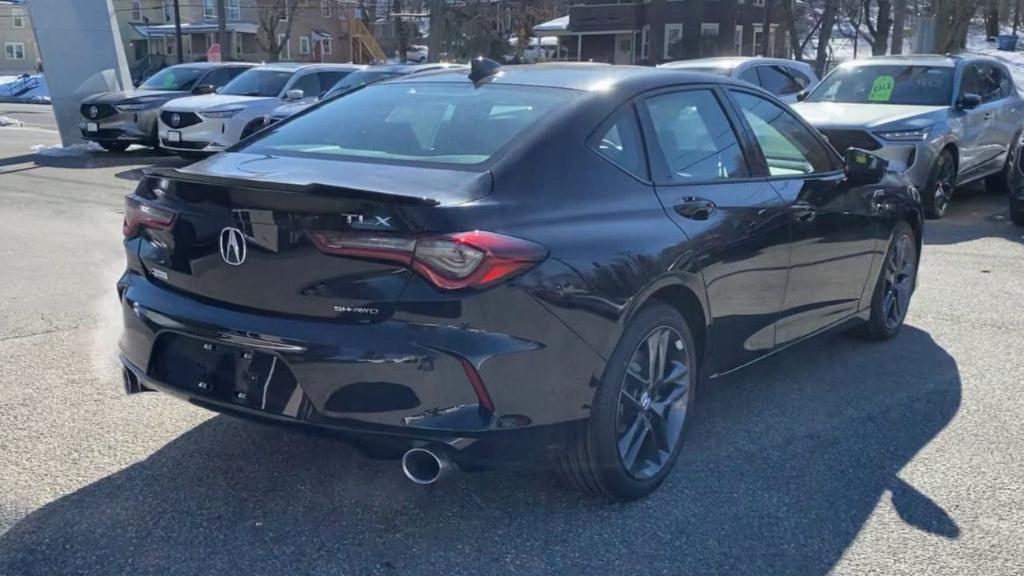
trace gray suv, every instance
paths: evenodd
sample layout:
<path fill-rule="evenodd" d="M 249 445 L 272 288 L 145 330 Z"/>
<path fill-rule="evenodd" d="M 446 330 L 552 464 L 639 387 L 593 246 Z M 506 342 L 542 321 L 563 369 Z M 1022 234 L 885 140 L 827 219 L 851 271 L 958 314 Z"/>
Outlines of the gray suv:
<path fill-rule="evenodd" d="M 108 151 L 122 151 L 132 144 L 141 144 L 158 148 L 157 118 L 161 105 L 171 100 L 191 95 L 212 94 L 240 74 L 255 65 L 247 63 L 192 63 L 167 67 L 151 77 L 135 90 L 102 93 L 88 97 L 81 103 L 80 110 L 81 117 L 80 128 L 84 139 L 96 142 Z"/>
<path fill-rule="evenodd" d="M 888 160 L 891 167 L 903 173 L 921 192 L 926 215 L 931 218 L 942 218 L 956 186 L 984 178 L 987 188 L 994 193 L 1006 193 L 1024 125 L 1024 104 L 1006 67 L 992 58 L 920 55 L 870 58 L 844 64 L 833 71 L 794 109 L 826 136 L 840 153 L 851 147 L 868 150 Z"/>

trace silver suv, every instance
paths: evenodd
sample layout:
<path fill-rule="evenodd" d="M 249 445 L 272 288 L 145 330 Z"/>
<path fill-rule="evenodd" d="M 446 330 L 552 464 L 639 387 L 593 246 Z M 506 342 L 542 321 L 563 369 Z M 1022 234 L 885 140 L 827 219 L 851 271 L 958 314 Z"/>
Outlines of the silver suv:
<path fill-rule="evenodd" d="M 190 95 L 212 94 L 240 74 L 255 65 L 247 63 L 193 63 L 171 66 L 162 70 L 145 81 L 138 89 L 97 94 L 86 98 L 80 105 L 80 128 L 84 139 L 96 142 L 109 151 L 122 151 L 132 144 L 141 144 L 153 147 L 159 147 L 157 120 L 160 107 L 168 101 Z"/>
<path fill-rule="evenodd" d="M 834 70 L 794 109 L 826 136 L 840 153 L 851 147 L 865 149 L 890 161 L 890 166 L 905 174 L 921 192 L 926 216 L 939 219 L 944 215 L 955 187 L 983 178 L 992 193 L 1006 193 L 1024 125 L 1024 105 L 1008 71 L 1002 63 L 992 58 L 921 55 L 880 57 L 847 63 Z"/>

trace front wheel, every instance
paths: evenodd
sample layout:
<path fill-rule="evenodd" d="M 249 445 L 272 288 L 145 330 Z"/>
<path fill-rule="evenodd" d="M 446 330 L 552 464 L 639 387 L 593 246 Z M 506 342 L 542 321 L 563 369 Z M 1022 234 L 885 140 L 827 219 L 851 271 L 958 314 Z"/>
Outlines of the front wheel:
<path fill-rule="evenodd" d="M 951 151 L 947 149 L 942 151 L 935 163 L 930 178 L 923 195 L 923 202 L 926 217 L 930 219 L 941 219 L 945 214 L 952 196 L 957 177 L 955 159 Z"/>
<path fill-rule="evenodd" d="M 556 469 L 563 480 L 576 488 L 615 500 L 630 500 L 643 497 L 654 491 L 666 478 L 679 455 L 695 396 L 698 370 L 696 350 L 691 330 L 677 310 L 663 303 L 652 303 L 642 309 L 628 326 L 609 362 L 595 396 L 590 419 L 585 425 L 573 429 L 567 443 L 555 456 Z"/>
<path fill-rule="evenodd" d="M 910 225 L 905 222 L 899 222 L 896 226 L 878 278 L 872 300 L 870 317 L 866 329 L 866 334 L 870 339 L 883 340 L 894 337 L 900 330 L 905 320 L 913 292 L 915 288 L 918 266 L 917 242 L 915 234 Z"/>
<path fill-rule="evenodd" d="M 108 142 L 99 142 L 100 146 L 107 151 L 114 152 L 125 152 L 130 145 L 131 144 L 127 142 L 115 141 L 110 141 Z"/>

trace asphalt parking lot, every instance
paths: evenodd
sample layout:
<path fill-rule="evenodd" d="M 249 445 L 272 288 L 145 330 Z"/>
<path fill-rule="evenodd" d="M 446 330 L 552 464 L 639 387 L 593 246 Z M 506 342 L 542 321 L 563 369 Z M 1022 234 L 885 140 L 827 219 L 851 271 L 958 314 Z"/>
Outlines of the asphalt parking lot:
<path fill-rule="evenodd" d="M 800 346 L 702 390 L 685 453 L 664 487 L 647 501 L 609 505 L 560 488 L 542 470 L 515 468 L 460 475 L 425 490 L 406 481 L 395 462 L 372 461 L 336 440 L 217 416 L 161 394 L 123 396 L 115 359 L 120 317 L 113 286 L 123 264 L 120 227 L 123 199 L 145 165 L 180 165 L 182 161 L 142 150 L 69 156 L 34 155 L 31 147 L 59 141 L 44 107 L 0 105 L 0 114 L 25 120 L 22 128 L 0 128 L 0 575 L 109 574 L 741 574 L 1021 574 L 1024 552 L 1024 229 L 1008 223 L 1005 200 L 974 189 L 961 192 L 944 221 L 927 223 L 919 286 L 905 330 L 892 342 L 877 345 L 840 335 Z"/>

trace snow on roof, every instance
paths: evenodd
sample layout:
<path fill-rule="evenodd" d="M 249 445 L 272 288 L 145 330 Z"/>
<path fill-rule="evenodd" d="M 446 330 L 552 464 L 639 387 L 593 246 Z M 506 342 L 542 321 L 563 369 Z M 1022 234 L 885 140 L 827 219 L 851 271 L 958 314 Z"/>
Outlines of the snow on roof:
<path fill-rule="evenodd" d="M 144 25 L 132 23 L 132 27 L 143 37 L 157 37 L 175 35 L 175 24 Z M 201 33 L 216 32 L 218 27 L 216 23 L 190 23 L 186 22 L 181 24 L 181 30 L 183 34 L 194 34 Z M 255 23 L 241 22 L 236 23 L 230 23 L 226 26 L 228 31 L 234 31 L 245 34 L 257 34 L 257 26 Z"/>
<path fill-rule="evenodd" d="M 569 24 L 569 14 L 540 24 L 533 27 L 532 31 L 539 36 L 543 36 L 545 32 L 555 32 L 568 30 Z"/>

